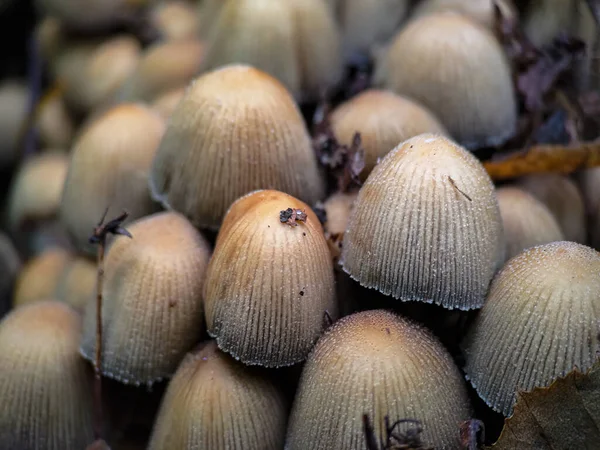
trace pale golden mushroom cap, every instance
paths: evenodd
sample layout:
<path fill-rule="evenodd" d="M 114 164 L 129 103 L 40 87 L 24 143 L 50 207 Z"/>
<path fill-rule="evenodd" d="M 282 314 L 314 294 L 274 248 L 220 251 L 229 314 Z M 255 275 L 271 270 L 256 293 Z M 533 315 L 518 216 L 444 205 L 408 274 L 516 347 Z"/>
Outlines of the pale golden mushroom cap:
<path fill-rule="evenodd" d="M 388 152 L 407 139 L 422 133 L 447 134 L 445 129 L 434 115 L 424 107 L 409 99 L 397 95 L 390 91 L 371 89 L 363 92 L 337 107 L 330 116 L 331 126 L 338 141 L 344 145 L 351 146 L 355 132 L 360 132 L 362 148 L 365 152 L 364 156 L 365 166 L 359 176 L 364 181 L 380 159 L 384 157 Z"/>
<path fill-rule="evenodd" d="M 88 237 L 109 206 L 109 217 L 125 210 L 129 213 L 129 220 L 133 220 L 155 211 L 157 207 L 151 199 L 148 187 L 148 177 L 154 156 L 165 128 L 164 119 L 148 107 L 132 104 L 123 104 L 111 109 L 99 117 L 86 128 L 75 142 L 61 202 L 61 220 L 79 248 L 87 252 L 93 252 L 94 248 L 88 243 Z"/>
<path fill-rule="evenodd" d="M 500 45 L 491 31 L 463 16 L 450 12 L 421 16 L 412 21 L 398 33 L 387 52 L 377 64 L 375 76 L 379 84 L 397 93 L 411 98 L 429 108 L 457 141 L 467 148 L 497 145 L 510 138 L 516 129 L 517 113 L 516 98 L 509 63 Z"/>
<path fill-rule="evenodd" d="M 81 330 L 81 317 L 65 304 L 53 301 L 44 301 L 17 308 L 0 322 L 0 398 L 0 448 L 7 450 L 42 449 L 49 450 L 83 449 L 93 440 L 92 417 L 92 398 L 91 374 L 85 362 L 77 352 Z"/>
<path fill-rule="evenodd" d="M 152 169 L 150 187 L 153 197 L 166 207 L 181 212 L 199 227 L 217 228 L 230 205 L 238 198 L 257 189 L 270 188 L 286 192 L 312 205 L 324 196 L 324 183 L 312 149 L 309 135 L 297 106 L 283 85 L 267 74 L 249 66 L 234 65 L 225 67 L 200 77 L 193 82 L 171 116 L 165 135 L 160 144 Z"/>
<path fill-rule="evenodd" d="M 48 153 L 37 154 L 26 160 L 22 165 L 12 181 L 8 198 L 8 225 L 14 231 L 27 222 L 35 222 L 53 218 L 58 214 L 63 189 L 68 169 L 69 159 L 65 153 L 52 152 Z"/>
<path fill-rule="evenodd" d="M 186 355 L 170 383 L 162 402 L 149 445 L 149 450 L 187 449 L 191 448 L 214 449 L 278 450 L 283 447 L 287 414 L 287 406 L 283 395 L 266 374 L 244 366 L 219 350 L 215 342 L 211 341 Z"/>
<path fill-rule="evenodd" d="M 458 448 L 460 423 L 470 417 L 470 405 L 462 376 L 444 347 L 430 332 L 406 319 L 382 310 L 375 310 L 350 315 L 335 323 L 317 343 L 304 366 L 288 426 L 286 449 L 366 449 L 366 442 L 363 429 L 362 414 L 368 414 L 374 426 L 377 442 L 384 437 L 384 416 L 388 415 L 391 423 L 404 418 L 418 419 L 423 427 L 422 441 L 439 449 Z"/>
<path fill-rule="evenodd" d="M 418 17 L 427 14 L 431 14 L 446 11 L 452 11 L 466 16 L 474 20 L 491 29 L 493 28 L 495 19 L 494 0 L 424 0 L 419 3 L 412 13 L 412 17 Z"/>
<path fill-rule="evenodd" d="M 68 263 L 59 277 L 55 292 L 53 297 L 68 304 L 78 312 L 83 313 L 89 301 L 96 298 L 97 267 L 95 263 L 84 257 L 76 257 Z"/>
<path fill-rule="evenodd" d="M 583 372 L 591 368 L 600 349 L 598 334 L 600 323 L 600 253 L 588 247 L 572 242 L 556 242 L 529 249 L 509 261 L 493 281 L 486 303 L 473 324 L 463 344 L 466 358 L 465 373 L 480 396 L 490 407 L 506 416 L 511 415 L 517 391 L 549 386 L 556 379 L 565 375 L 576 367 Z"/>
<path fill-rule="evenodd" d="M 505 259 L 509 260 L 528 248 L 556 241 L 563 241 L 564 237 L 559 225 L 555 218 L 546 206 L 526 191 L 512 186 L 497 188 L 496 195 L 499 205 L 507 247 Z"/>
<path fill-rule="evenodd" d="M 0 83 L 0 137 L 0 167 L 7 167 L 13 164 L 19 156 L 19 140 L 23 135 L 25 122 L 27 115 L 29 90 L 23 82 L 15 80 L 9 80 Z"/>
<path fill-rule="evenodd" d="M 185 354 L 198 341 L 202 331 L 202 288 L 210 252 L 209 244 L 181 214 L 166 212 L 152 215 L 139 220 L 127 227 L 133 238 L 118 236 L 109 248 L 105 261 L 105 275 L 103 293 L 103 333 L 102 370 L 104 375 L 126 384 L 151 384 L 171 375 Z M 81 352 L 86 359 L 93 360 L 95 355 L 96 321 L 96 304 L 92 301 L 87 303 L 85 314 Z"/>
<path fill-rule="evenodd" d="M 482 165 L 471 153 L 443 136 L 424 134 L 405 141 L 388 154 L 375 168 L 359 192 L 343 242 L 342 261 L 344 270 L 362 285 L 404 301 L 421 301 L 464 310 L 482 307 L 490 280 L 504 260 L 505 245 L 500 214 L 492 182 Z"/>
<path fill-rule="evenodd" d="M 152 103 L 152 107 L 162 116 L 166 119 L 170 118 L 177 106 L 184 97 L 186 91 L 186 87 L 179 87 L 168 91 L 156 97 Z"/>
<path fill-rule="evenodd" d="M 346 193 L 342 192 L 337 192 L 332 195 L 324 202 L 323 206 L 326 212 L 327 219 L 325 225 L 326 231 L 332 234 L 341 234 L 345 232 L 347 225 L 353 206 L 358 194 L 357 192 L 350 192 Z"/>
<path fill-rule="evenodd" d="M 246 364 L 272 367 L 289 366 L 304 360 L 323 330 L 326 310 L 333 318 L 337 315 L 332 261 L 321 225 L 313 211 L 304 203 L 282 192 L 266 190 L 254 192 L 235 202 L 224 220 L 208 270 L 204 297 L 208 332 L 217 342 L 220 348 Z M 280 222 L 280 212 L 289 208 L 303 210 L 307 215 L 306 222 L 298 222 L 296 227 Z"/>
<path fill-rule="evenodd" d="M 44 98 L 40 104 L 35 121 L 39 134 L 40 140 L 44 146 L 52 148 L 69 149 L 75 132 L 75 126 L 71 117 L 68 111 L 61 91 L 58 89 Z"/>
<path fill-rule="evenodd" d="M 167 2 L 161 2 L 154 5 L 150 13 L 150 21 L 158 30 L 162 38 L 168 40 L 183 40 L 198 37 L 199 31 L 200 19 L 192 3 L 184 0 L 176 0 Z"/>

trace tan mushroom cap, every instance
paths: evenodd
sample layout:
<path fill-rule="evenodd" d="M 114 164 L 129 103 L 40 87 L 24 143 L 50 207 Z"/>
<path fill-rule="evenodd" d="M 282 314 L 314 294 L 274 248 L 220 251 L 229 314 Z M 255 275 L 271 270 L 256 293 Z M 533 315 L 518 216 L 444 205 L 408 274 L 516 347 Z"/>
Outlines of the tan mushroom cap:
<path fill-rule="evenodd" d="M 219 350 L 215 342 L 211 340 L 186 356 L 174 376 L 163 399 L 150 441 L 149 450 L 159 450 L 197 448 L 214 449 L 274 450 L 283 448 L 287 415 L 287 408 L 284 396 L 266 374 L 244 366 Z"/>
<path fill-rule="evenodd" d="M 497 189 L 496 193 L 502 218 L 503 226 L 507 248 L 505 260 L 509 260 L 528 248 L 556 241 L 563 241 L 564 237 L 559 225 L 555 218 L 547 207 L 529 193 L 519 188 L 506 186 Z"/>
<path fill-rule="evenodd" d="M 374 426 L 377 442 L 384 437 L 384 416 L 388 414 L 390 423 L 406 418 L 418 419 L 423 427 L 423 442 L 436 448 L 459 448 L 459 424 L 470 417 L 470 405 L 462 376 L 443 346 L 430 332 L 406 319 L 385 311 L 375 310 L 350 315 L 335 323 L 317 343 L 305 364 L 289 421 L 286 448 L 290 450 L 301 449 L 366 449 L 362 418 L 362 414 L 368 414 Z"/>
<path fill-rule="evenodd" d="M 588 214 L 593 214 L 600 204 L 600 167 L 588 169 L 581 171 L 578 175 L 579 188 L 583 197 Z"/>
<path fill-rule="evenodd" d="M 495 4 L 494 0 L 424 0 L 419 3 L 412 13 L 412 17 L 418 17 L 427 14 L 431 14 L 446 11 L 452 11 L 466 16 L 491 29 L 494 25 L 495 17 L 495 13 L 494 8 Z"/>
<path fill-rule="evenodd" d="M 327 219 L 325 225 L 326 231 L 332 234 L 343 234 L 346 230 L 349 218 L 358 194 L 357 192 L 350 192 L 346 193 L 340 192 L 336 192 L 325 201 L 323 206 L 326 212 Z"/>
<path fill-rule="evenodd" d="M 92 417 L 92 397 L 91 374 L 87 365 L 77 352 L 81 330 L 81 317 L 65 304 L 53 301 L 45 301 L 17 308 L 0 322 L 0 395 L 3 400 L 0 404 L 0 447 L 4 450 L 42 449 L 51 450 L 63 450 L 69 448 L 83 449 L 93 440 Z"/>
<path fill-rule="evenodd" d="M 152 107 L 163 117 L 166 119 L 170 118 L 177 106 L 185 96 L 186 88 L 182 86 L 168 91 L 156 97 L 152 103 Z"/>
<path fill-rule="evenodd" d="M 0 272 L 2 275 L 0 278 L 0 318 L 10 309 L 15 281 L 21 267 L 21 261 L 18 253 L 9 237 L 0 231 Z"/>
<path fill-rule="evenodd" d="M 150 19 L 160 33 L 162 38 L 168 40 L 183 40 L 198 37 L 199 33 L 200 19 L 192 3 L 184 0 L 176 0 L 172 1 L 156 3 L 152 8 L 150 15 Z"/>
<path fill-rule="evenodd" d="M 39 105 L 39 110 L 36 117 L 36 125 L 39 132 L 40 140 L 44 146 L 51 148 L 69 149 L 75 133 L 75 126 L 66 106 L 61 90 L 58 88 L 43 99 Z"/>
<path fill-rule="evenodd" d="M 516 128 L 517 107 L 510 67 L 502 48 L 491 31 L 463 16 L 450 12 L 426 15 L 413 20 L 401 30 L 391 44 L 387 53 L 377 64 L 375 77 L 378 83 L 395 92 L 413 99 L 431 110 L 456 140 L 468 149 L 500 144 L 513 135 Z"/>
<path fill-rule="evenodd" d="M 59 277 L 55 292 L 53 297 L 68 304 L 78 312 L 83 313 L 88 302 L 96 298 L 97 267 L 95 263 L 84 257 L 76 257 L 68 263 Z"/>
<path fill-rule="evenodd" d="M 493 281 L 486 303 L 473 324 L 463 344 L 466 357 L 465 372 L 482 399 L 495 410 L 509 416 L 512 412 L 517 390 L 529 390 L 550 385 L 557 378 L 565 375 L 576 367 L 584 372 L 593 366 L 599 349 L 598 326 L 600 319 L 600 253 L 588 247 L 572 242 L 556 242 L 529 249 L 509 261 Z"/>
<path fill-rule="evenodd" d="M 197 227 L 218 228 L 229 206 L 238 198 L 257 189 L 270 188 L 286 192 L 310 204 L 316 203 L 324 194 L 324 185 L 311 144 L 310 137 L 298 108 L 284 86 L 268 74 L 248 66 L 233 65 L 205 74 L 194 81 L 172 115 L 153 164 L 150 185 L 152 195 L 165 206 L 185 214 Z"/>
<path fill-rule="evenodd" d="M 361 143 L 365 153 L 364 157 L 365 166 L 359 177 L 364 181 L 380 159 L 384 157 L 388 152 L 407 139 L 423 133 L 430 133 L 446 135 L 446 130 L 432 113 L 422 106 L 409 99 L 397 95 L 390 91 L 370 89 L 354 97 L 336 108 L 330 116 L 331 126 L 336 137 L 343 145 L 351 146 L 355 132 L 361 132 Z"/>
<path fill-rule="evenodd" d="M 220 348 L 246 364 L 272 367 L 289 366 L 304 360 L 323 329 L 326 310 L 333 318 L 337 315 L 332 261 L 321 225 L 313 211 L 304 203 L 282 192 L 265 190 L 252 193 L 235 202 L 224 220 L 208 270 L 204 297 L 208 332 L 217 342 Z M 306 211 L 306 222 L 298 222 L 296 227 L 280 222 L 280 212 L 289 208 Z"/>
<path fill-rule="evenodd" d="M 106 256 L 103 295 L 103 336 L 102 369 L 104 375 L 126 384 L 149 385 L 171 375 L 185 354 L 202 335 L 202 288 L 210 252 L 209 244 L 181 214 L 166 212 L 152 215 L 139 220 L 127 227 L 133 238 L 120 236 L 115 239 Z M 96 321 L 96 302 L 88 302 L 85 314 L 81 351 L 86 359 L 93 360 L 95 355 Z"/>
<path fill-rule="evenodd" d="M 471 153 L 443 136 L 424 134 L 405 141 L 388 154 L 375 168 L 359 192 L 344 239 L 342 254 L 343 269 L 362 285 L 404 301 L 419 301 L 438 304 L 446 308 L 467 310 L 482 307 L 490 280 L 504 260 L 505 245 L 500 214 L 492 182 L 482 165 Z"/>
<path fill-rule="evenodd" d="M 151 200 L 148 188 L 148 179 L 150 168 L 165 127 L 164 119 L 148 107 L 134 104 L 123 104 L 111 109 L 90 123 L 75 142 L 61 203 L 61 220 L 79 248 L 89 253 L 96 250 L 87 242 L 90 234 L 109 206 L 108 218 L 126 210 L 129 214 L 129 220 L 133 220 L 158 210 L 157 205 Z"/>
<path fill-rule="evenodd" d="M 570 31 L 571 27 L 576 23 L 577 18 L 578 0 L 531 0 L 523 17 L 523 25 L 525 33 L 535 46 L 543 46 L 551 43 L 554 38 L 562 31 Z"/>

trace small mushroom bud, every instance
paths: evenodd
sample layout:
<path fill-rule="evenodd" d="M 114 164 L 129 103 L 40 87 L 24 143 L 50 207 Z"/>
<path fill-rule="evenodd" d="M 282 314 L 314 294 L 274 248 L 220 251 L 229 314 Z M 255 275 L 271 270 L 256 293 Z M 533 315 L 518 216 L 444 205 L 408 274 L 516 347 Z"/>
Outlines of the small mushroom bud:
<path fill-rule="evenodd" d="M 163 399 L 150 441 L 149 450 L 189 449 L 198 448 L 215 450 L 232 449 L 257 450 L 277 450 L 283 448 L 287 415 L 286 401 L 282 393 L 265 373 L 245 366 L 220 351 L 214 341 L 209 341 L 187 355 L 176 372 Z"/>
<path fill-rule="evenodd" d="M 235 65 L 225 67 L 200 77 L 188 88 L 184 97 L 174 111 L 153 163 L 150 184 L 152 195 L 166 207 L 182 212 L 198 227 L 218 228 L 228 208 L 237 198 L 257 189 L 266 188 L 278 189 L 314 205 L 324 194 L 324 185 L 311 144 L 309 135 L 301 115 L 291 96 L 279 82 L 265 73 L 248 66 Z"/>
<path fill-rule="evenodd" d="M 65 153 L 50 152 L 36 155 L 25 161 L 13 179 L 9 192 L 8 203 L 8 219 L 9 227 L 16 232 L 22 225 L 29 223 L 35 223 L 54 218 L 58 215 L 62 193 L 68 169 L 69 159 Z"/>
<path fill-rule="evenodd" d="M 423 431 L 421 437 L 426 448 L 459 448 L 459 425 L 470 417 L 470 405 L 462 376 L 444 347 L 430 332 L 408 320 L 383 310 L 373 310 L 348 316 L 335 323 L 317 343 L 304 366 L 289 422 L 286 449 L 365 449 L 366 441 L 362 419 L 363 414 L 367 414 L 374 425 L 376 442 L 385 442 L 385 415 L 392 423 L 404 419 L 413 419 L 419 421 Z"/>
<path fill-rule="evenodd" d="M 266 190 L 252 193 L 235 202 L 225 217 L 208 270 L 204 297 L 208 332 L 217 342 L 220 348 L 246 364 L 273 367 L 287 366 L 303 361 L 323 330 L 326 311 L 332 318 L 337 316 L 332 262 L 321 224 L 312 210 L 304 203 L 282 192 Z"/>
<path fill-rule="evenodd" d="M 390 91 L 372 90 L 367 90 L 341 105 L 330 114 L 331 126 L 337 140 L 342 144 L 351 146 L 355 133 L 359 131 L 361 138 L 361 145 L 365 152 L 364 156 L 365 166 L 359 176 L 364 181 L 380 159 L 399 144 L 409 138 L 424 133 L 447 134 L 444 128 L 440 123 L 428 110 L 411 100 L 398 96 Z"/>
<path fill-rule="evenodd" d="M 62 197 L 60 214 L 62 221 L 78 247 L 87 252 L 93 252 L 94 248 L 87 242 L 90 234 L 108 207 L 113 211 L 127 210 L 131 221 L 157 210 L 157 206 L 152 202 L 148 190 L 148 176 L 155 153 L 165 128 L 164 120 L 149 108 L 140 105 L 124 104 L 111 109 L 91 123 L 82 133 L 75 143 Z"/>
<path fill-rule="evenodd" d="M 426 14 L 430 14 L 447 11 L 452 11 L 468 17 L 473 20 L 491 29 L 494 25 L 495 19 L 495 0 L 425 0 L 420 2 L 413 12 L 413 17 L 418 17 Z"/>
<path fill-rule="evenodd" d="M 418 17 L 401 30 L 392 43 L 386 56 L 377 64 L 376 78 L 384 87 L 411 98 L 429 108 L 458 142 L 469 149 L 500 144 L 512 136 L 516 128 L 517 107 L 509 63 L 500 45 L 491 31 L 463 16 L 449 12 Z"/>
<path fill-rule="evenodd" d="M 528 248 L 547 243 L 564 240 L 563 234 L 555 218 L 545 205 L 524 190 L 514 187 L 504 187 L 497 189 L 496 194 L 502 219 L 507 248 L 505 260 L 509 260 Z"/>
<path fill-rule="evenodd" d="M 152 106 L 160 115 L 166 119 L 169 119 L 184 96 L 186 91 L 186 87 L 180 87 L 168 91 L 156 97 L 152 104 Z"/>
<path fill-rule="evenodd" d="M 83 257 L 76 257 L 67 264 L 58 279 L 56 289 L 53 297 L 58 300 L 65 302 L 78 312 L 83 313 L 87 304 L 91 299 L 95 299 L 95 289 L 97 278 L 97 265 Z"/>
<path fill-rule="evenodd" d="M 8 168 L 18 159 L 19 153 L 19 139 L 23 131 L 28 110 L 28 99 L 29 93 L 25 84 L 19 81 L 4 81 L 0 85 L 0 168 Z"/>
<path fill-rule="evenodd" d="M 558 221 L 566 240 L 585 244 L 587 241 L 587 235 L 585 209 L 583 197 L 576 184 L 569 177 L 559 174 L 551 173 L 530 175 L 520 179 L 518 185 L 523 189 L 529 192 L 548 207 Z"/>
<path fill-rule="evenodd" d="M 164 40 L 183 40 L 197 37 L 199 34 L 199 18 L 193 5 L 189 2 L 181 0 L 176 0 L 168 2 L 161 2 L 154 5 L 151 10 L 150 15 L 150 21 L 156 28 Z"/>
<path fill-rule="evenodd" d="M 508 416 L 512 413 L 517 391 L 529 391 L 536 387 L 545 387 L 576 368 L 584 372 L 592 367 L 599 351 L 598 324 L 600 320 L 600 253 L 588 247 L 573 242 L 556 242 L 528 249 L 508 262 L 492 283 L 487 300 L 463 343 L 466 359 L 465 373 L 482 399 L 495 410 Z"/>
<path fill-rule="evenodd" d="M 342 234 L 345 232 L 350 215 L 355 201 L 357 197 L 357 192 L 348 192 L 350 193 L 337 192 L 329 197 L 323 204 L 326 214 L 326 218 L 325 227 L 326 231 L 333 235 Z"/>
<path fill-rule="evenodd" d="M 181 359 L 200 337 L 202 330 L 202 304 L 201 297 L 205 270 L 208 263 L 210 250 L 206 241 L 184 217 L 176 213 L 166 212 L 145 217 L 127 227 L 132 237 L 124 236 L 116 237 L 109 249 L 105 260 L 105 275 L 103 293 L 103 325 L 102 370 L 104 375 L 126 384 L 150 384 L 172 375 Z M 88 302 L 85 314 L 81 351 L 83 356 L 90 361 L 94 361 L 96 338 L 96 302 Z"/>
<path fill-rule="evenodd" d="M 92 418 L 91 377 L 85 362 L 78 353 L 78 346 L 81 330 L 81 319 L 78 314 L 65 304 L 52 301 L 45 301 L 16 308 L 0 322 L 0 399 L 0 448 L 7 450 L 42 449 L 49 450 L 84 449 L 93 439 Z"/>
<path fill-rule="evenodd" d="M 36 118 L 36 125 L 39 132 L 40 140 L 44 146 L 50 148 L 69 149 L 75 132 L 74 123 L 67 110 L 66 105 L 60 90 L 57 89 L 41 101 Z"/>
<path fill-rule="evenodd" d="M 419 301 L 438 304 L 446 308 L 467 310 L 482 307 L 490 280 L 504 260 L 505 244 L 502 228 L 502 221 L 492 182 L 482 165 L 471 153 L 443 136 L 424 134 L 405 141 L 388 154 L 375 168 L 359 192 L 344 238 L 342 253 L 343 269 L 362 285 L 404 301 Z"/>

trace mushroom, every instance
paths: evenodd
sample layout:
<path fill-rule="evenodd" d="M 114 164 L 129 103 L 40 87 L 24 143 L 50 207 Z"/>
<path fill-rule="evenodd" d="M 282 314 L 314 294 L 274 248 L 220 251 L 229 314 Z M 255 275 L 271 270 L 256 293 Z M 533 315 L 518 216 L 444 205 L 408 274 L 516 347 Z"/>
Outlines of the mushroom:
<path fill-rule="evenodd" d="M 419 17 L 424 15 L 447 11 L 452 11 L 468 17 L 490 29 L 493 29 L 495 22 L 495 5 L 498 1 L 490 0 L 424 0 L 417 5 L 412 13 L 412 17 Z"/>
<path fill-rule="evenodd" d="M 42 449 L 49 450 L 83 449 L 93 440 L 92 415 L 92 390 L 90 373 L 84 361 L 78 354 L 78 346 L 81 330 L 81 317 L 65 304 L 53 301 L 45 301 L 16 308 L 0 322 L 0 398 L 0 448 L 7 450 Z"/>
<path fill-rule="evenodd" d="M 304 203 L 291 196 L 277 191 L 265 190 L 254 192 L 237 200 L 228 211 L 218 236 L 213 256 L 208 267 L 204 298 L 208 333 L 215 339 L 220 348 L 245 364 L 272 367 L 288 366 L 303 361 L 323 330 L 326 315 L 337 316 L 332 262 L 321 224 L 312 210 Z"/>
<path fill-rule="evenodd" d="M 465 373 L 480 396 L 491 408 L 509 417 L 512 413 L 517 391 L 529 391 L 536 387 L 545 387 L 576 368 L 584 372 L 593 366 L 599 350 L 598 324 L 600 320 L 600 253 L 588 247 L 576 243 L 563 241 L 542 245 L 526 250 L 508 262 L 492 283 L 487 300 L 472 326 L 463 344 L 466 361 Z"/>
<path fill-rule="evenodd" d="M 405 420 L 408 424 L 400 424 L 401 430 L 416 420 L 421 424 L 423 445 L 441 449 L 460 448 L 459 425 L 470 417 L 470 405 L 462 376 L 444 347 L 429 331 L 404 318 L 382 310 L 373 310 L 347 316 L 335 323 L 317 343 L 304 366 L 289 421 L 286 443 L 286 449 L 364 449 L 367 445 L 361 417 L 366 414 L 374 424 L 376 442 L 385 442 L 385 416 L 391 424 Z"/>
<path fill-rule="evenodd" d="M 210 250 L 207 242 L 182 215 L 171 212 L 164 212 L 145 217 L 126 227 L 133 237 L 118 236 L 111 244 L 105 259 L 105 271 L 102 312 L 103 318 L 103 342 L 101 367 L 103 375 L 125 384 L 150 385 L 172 375 L 181 359 L 200 337 L 202 330 L 202 303 L 201 296 Z M 96 302 L 88 302 L 84 319 L 81 353 L 87 360 L 94 361 L 96 342 Z"/>
<path fill-rule="evenodd" d="M 507 248 L 505 260 L 509 260 L 528 248 L 547 243 L 564 240 L 563 234 L 558 223 L 548 208 L 533 196 L 522 189 L 507 186 L 497 189 L 496 194 L 502 219 Z"/>
<path fill-rule="evenodd" d="M 345 232 L 347 225 L 353 206 L 358 194 L 357 192 L 337 192 L 332 195 L 324 202 L 323 206 L 326 213 L 326 218 L 325 227 L 326 231 L 332 235 L 337 235 L 342 234 Z"/>
<path fill-rule="evenodd" d="M 527 9 L 524 15 L 524 30 L 527 36 L 536 46 L 540 47 L 549 44 L 561 32 L 568 32 L 571 28 L 577 19 L 577 4 L 580 0 L 531 0 Z"/>
<path fill-rule="evenodd" d="M 389 91 L 370 89 L 354 97 L 336 108 L 330 116 L 331 126 L 335 136 L 340 143 L 348 146 L 352 144 L 355 132 L 359 132 L 361 136 L 361 144 L 364 151 L 365 168 L 360 172 L 360 178 L 364 181 L 380 159 L 399 144 L 409 138 L 424 133 L 447 134 L 446 130 L 434 116 L 427 109 L 411 100 L 397 95 Z"/>
<path fill-rule="evenodd" d="M 2 138 L 0 141 L 0 168 L 7 168 L 13 165 L 19 156 L 19 151 L 18 146 L 28 113 L 28 101 L 29 91 L 23 82 L 15 80 L 5 80 L 0 85 L 0 135 Z"/>
<path fill-rule="evenodd" d="M 465 310 L 482 307 L 490 280 L 504 260 L 505 244 L 502 228 L 502 221 L 492 182 L 482 165 L 471 153 L 445 137 L 428 134 L 423 134 L 407 140 L 390 152 L 374 169 L 359 192 L 344 238 L 342 253 L 342 268 L 363 286 L 374 289 L 403 301 L 419 301 L 441 305 L 446 308 Z"/>
<path fill-rule="evenodd" d="M 75 132 L 75 127 L 69 112 L 67 111 L 66 104 L 60 89 L 56 89 L 44 98 L 40 103 L 38 107 L 39 109 L 36 115 L 35 122 L 38 131 L 41 144 L 48 148 L 56 148 L 65 150 L 69 148 Z"/>
<path fill-rule="evenodd" d="M 582 170 L 578 175 L 578 180 L 579 188 L 584 200 L 587 212 L 591 214 L 597 209 L 600 202 L 600 167 Z"/>
<path fill-rule="evenodd" d="M 148 450 L 188 449 L 197 448 L 216 450 L 233 449 L 256 450 L 274 450 L 283 448 L 287 410 L 286 401 L 280 389 L 269 379 L 269 375 L 253 368 L 248 368 L 220 351 L 214 341 L 210 341 L 186 355 L 170 383 L 161 405 L 149 444 Z"/>
<path fill-rule="evenodd" d="M 173 1 L 156 3 L 151 7 L 150 16 L 150 21 L 158 31 L 162 38 L 168 41 L 175 40 L 184 40 L 198 37 L 200 20 L 193 5 L 189 1 L 175 0 Z"/>
<path fill-rule="evenodd" d="M 186 89 L 185 87 L 179 87 L 168 91 L 156 97 L 152 103 L 152 107 L 163 117 L 166 119 L 170 118 L 177 106 L 181 101 L 185 95 Z"/>
<path fill-rule="evenodd" d="M 87 304 L 91 299 L 95 299 L 95 290 L 97 278 L 97 266 L 91 261 L 84 257 L 74 257 L 64 268 L 62 272 L 59 276 L 53 298 L 65 302 L 78 312 L 83 313 Z"/>
<path fill-rule="evenodd" d="M 102 217 L 107 207 L 112 211 L 120 212 L 123 208 L 129 213 L 130 221 L 156 211 L 157 207 L 152 201 L 148 189 L 148 178 L 151 164 L 165 128 L 164 120 L 148 107 L 132 104 L 123 104 L 111 109 L 89 124 L 75 142 L 62 197 L 60 212 L 61 220 L 76 244 L 80 249 L 89 253 L 93 252 L 93 247 L 89 244 L 88 239 L 92 231 Z"/>
<path fill-rule="evenodd" d="M 183 213 L 198 227 L 218 228 L 228 208 L 237 198 L 257 189 L 266 188 L 280 189 L 312 205 L 324 196 L 324 184 L 306 127 L 297 106 L 284 86 L 267 74 L 249 66 L 233 65 L 205 74 L 194 81 L 173 113 L 154 160 L 150 180 L 150 189 L 153 197 L 167 207 Z"/>
<path fill-rule="evenodd" d="M 377 83 L 401 95 L 408 96 L 431 110 L 458 142 L 469 149 L 499 145 L 512 136 L 516 129 L 517 107 L 510 67 L 502 48 L 490 30 L 463 16 L 449 11 L 416 18 L 400 31 L 393 41 L 386 55 L 377 63 L 375 76 Z"/>

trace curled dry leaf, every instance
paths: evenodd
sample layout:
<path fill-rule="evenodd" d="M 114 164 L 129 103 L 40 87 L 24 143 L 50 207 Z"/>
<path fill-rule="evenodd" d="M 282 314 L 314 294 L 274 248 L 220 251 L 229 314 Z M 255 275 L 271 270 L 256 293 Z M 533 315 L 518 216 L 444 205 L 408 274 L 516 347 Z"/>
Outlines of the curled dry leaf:
<path fill-rule="evenodd" d="M 519 393 L 513 415 L 505 421 L 505 426 L 497 443 L 490 447 L 495 450 L 507 450 L 533 448 L 540 450 L 561 449 L 589 449 L 596 448 L 600 439 L 600 359 L 587 374 L 583 374 L 577 370 L 571 372 L 565 377 L 559 379 L 547 388 L 536 388 L 532 391 Z"/>

